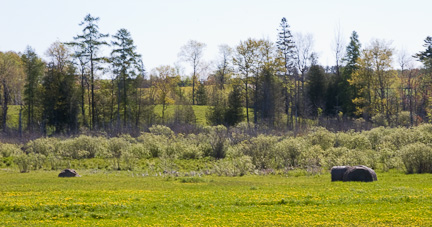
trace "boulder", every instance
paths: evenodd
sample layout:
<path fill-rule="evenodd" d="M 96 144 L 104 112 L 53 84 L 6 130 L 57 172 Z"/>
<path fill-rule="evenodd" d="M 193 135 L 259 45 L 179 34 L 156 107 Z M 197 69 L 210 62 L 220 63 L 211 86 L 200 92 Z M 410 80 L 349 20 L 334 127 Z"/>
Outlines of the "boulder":
<path fill-rule="evenodd" d="M 331 168 L 331 180 L 334 181 L 343 181 L 343 177 L 345 173 L 349 167 L 350 166 L 335 166 Z"/>
<path fill-rule="evenodd" d="M 62 171 L 60 172 L 62 173 L 59 173 L 58 177 L 82 177 L 73 169 L 66 169 Z"/>
<path fill-rule="evenodd" d="M 355 181 L 368 182 L 377 181 L 377 176 L 374 170 L 368 167 L 364 166 L 351 166 L 353 167 L 348 167 L 343 176 L 343 180 L 344 182 L 349 181 Z"/>

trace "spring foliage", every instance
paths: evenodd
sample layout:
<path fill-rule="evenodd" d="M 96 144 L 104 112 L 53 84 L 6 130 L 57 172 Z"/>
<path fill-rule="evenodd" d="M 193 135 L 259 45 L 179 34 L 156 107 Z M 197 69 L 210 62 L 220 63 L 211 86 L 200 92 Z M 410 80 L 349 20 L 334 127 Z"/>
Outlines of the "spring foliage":
<path fill-rule="evenodd" d="M 146 132 L 135 138 L 128 135 L 123 135 L 111 138 L 82 135 L 78 137 L 65 139 L 55 138 L 41 138 L 30 141 L 24 144 L 0 144 L 0 166 L 18 168 L 21 173 L 39 169 L 57 169 L 69 167 L 126 170 L 143 169 L 168 172 L 179 172 L 182 168 L 175 163 L 188 160 L 194 160 L 207 163 L 206 167 L 192 168 L 219 175 L 234 176 L 263 171 L 286 171 L 294 169 L 298 169 L 313 173 L 320 173 L 336 165 L 366 165 L 378 170 L 387 171 L 391 169 L 403 170 L 409 173 L 432 173 L 432 150 L 429 146 L 432 142 L 432 124 L 426 124 L 413 128 L 389 128 L 379 127 L 369 131 L 357 132 L 352 131 L 332 133 L 323 128 L 314 128 L 307 135 L 295 137 L 287 135 L 270 135 L 260 134 L 239 123 L 237 127 L 228 129 L 223 126 L 205 127 L 197 134 L 176 134 L 169 127 L 158 125 L 152 127 Z"/>

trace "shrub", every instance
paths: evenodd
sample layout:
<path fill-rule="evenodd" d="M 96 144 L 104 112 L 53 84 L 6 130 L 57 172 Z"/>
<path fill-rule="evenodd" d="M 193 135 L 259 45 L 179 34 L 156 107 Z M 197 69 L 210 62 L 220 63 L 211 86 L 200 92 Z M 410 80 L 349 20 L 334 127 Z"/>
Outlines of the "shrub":
<path fill-rule="evenodd" d="M 131 144 L 131 146 L 129 148 L 129 152 L 133 154 L 136 157 L 140 159 L 147 159 L 152 157 L 152 155 L 149 149 L 145 147 L 146 146 L 142 143 L 137 143 L 135 144 Z"/>
<path fill-rule="evenodd" d="M 168 145 L 169 141 L 168 137 L 167 137 L 163 135 L 156 135 L 149 133 L 144 133 L 139 137 L 137 138 L 138 142 L 143 144 L 143 147 L 147 149 L 147 151 L 151 156 L 152 157 L 158 157 L 161 155 Z"/>
<path fill-rule="evenodd" d="M 121 160 L 124 164 L 125 165 L 125 169 L 130 170 L 132 170 L 137 166 L 138 160 L 135 155 L 131 152 L 127 151 L 125 151 L 121 153 Z M 120 168 L 120 166 L 117 167 Z"/>
<path fill-rule="evenodd" d="M 309 172 L 313 173 L 317 173 L 321 172 L 321 168 L 323 160 L 323 156 L 324 152 L 321 147 L 322 146 L 316 145 L 315 145 L 300 153 L 300 159 L 299 157 L 300 162 L 299 164 L 303 167 Z"/>
<path fill-rule="evenodd" d="M 308 146 L 307 141 L 303 138 L 288 138 L 278 142 L 275 146 L 277 168 L 288 167 L 295 167 L 299 166 L 299 164 L 300 156 L 303 152 Z"/>
<path fill-rule="evenodd" d="M 401 150 L 402 159 L 406 169 L 406 173 L 432 173 L 432 148 L 422 143 L 418 143 L 411 144 L 404 147 Z"/>
<path fill-rule="evenodd" d="M 38 153 L 47 156 L 51 154 L 57 154 L 58 150 L 57 148 L 58 148 L 59 139 L 55 138 L 40 138 L 29 142 L 24 146 L 24 150 L 28 153 Z"/>
<path fill-rule="evenodd" d="M 329 148 L 334 146 L 335 142 L 335 134 L 330 132 L 324 128 L 320 127 L 319 128 L 315 128 L 307 137 L 307 138 L 311 145 L 317 145 L 321 146 L 322 149 L 325 150 Z"/>
<path fill-rule="evenodd" d="M 168 137 L 173 137 L 174 135 L 174 133 L 169 127 L 161 125 L 155 125 L 151 127 L 150 126 L 149 131 L 154 135 L 162 135 Z"/>
<path fill-rule="evenodd" d="M 337 166 L 346 165 L 347 161 L 345 158 L 349 152 L 349 149 L 345 147 L 340 147 L 334 148 L 336 147 L 332 148 L 331 148 L 325 151 L 323 155 L 324 156 L 323 165 L 326 169 L 329 169 L 333 167 L 333 166 Z"/>
<path fill-rule="evenodd" d="M 121 168 L 120 164 L 122 155 L 123 153 L 127 152 L 130 146 L 130 142 L 129 142 L 123 138 L 119 138 L 116 137 L 112 138 L 111 138 L 108 143 L 108 151 L 110 155 L 111 158 L 113 158 L 115 167 L 118 170 L 122 169 Z"/>
<path fill-rule="evenodd" d="M 378 151 L 378 159 L 382 166 L 382 170 L 384 171 L 388 171 L 389 169 L 398 168 L 402 167 L 402 161 L 401 157 L 400 152 L 399 150 L 395 150 L 397 151 L 387 148 L 383 148 Z"/>
<path fill-rule="evenodd" d="M 30 153 L 28 156 L 32 169 L 35 170 L 42 169 L 44 164 L 46 161 L 46 156 L 42 154 L 36 153 Z"/>
<path fill-rule="evenodd" d="M 221 176 L 242 176 L 247 174 L 254 170 L 255 167 L 252 162 L 252 158 L 248 156 L 240 156 L 242 157 L 230 158 L 222 159 L 217 161 L 213 168 L 213 172 L 218 175 Z"/>
<path fill-rule="evenodd" d="M 22 152 L 19 146 L 14 144 L 1 144 L 0 142 L 0 157 L 8 157 L 20 154 Z"/>
<path fill-rule="evenodd" d="M 380 126 L 384 126 L 384 127 L 388 126 L 389 123 L 386 118 L 385 114 L 379 113 L 377 114 L 376 115 L 372 117 L 372 121 L 374 125 L 378 127 Z"/>
<path fill-rule="evenodd" d="M 23 154 L 16 156 L 14 159 L 15 165 L 16 163 L 21 173 L 25 173 L 30 171 L 31 165 L 31 161 L 29 157 L 25 154 Z"/>
<path fill-rule="evenodd" d="M 258 137 L 254 137 L 249 141 L 243 141 L 241 146 L 237 146 L 242 149 L 242 154 L 248 156 L 252 158 L 252 163 L 259 169 L 275 168 L 277 164 L 275 163 L 276 155 L 275 149 L 275 145 L 278 139 L 277 137 L 271 136 L 259 135 Z"/>
<path fill-rule="evenodd" d="M 225 158 L 226 154 L 227 144 L 227 129 L 226 127 L 222 125 L 217 125 L 219 126 L 207 127 L 205 128 L 206 132 L 206 134 L 208 137 L 208 141 L 211 147 L 211 156 L 217 159 L 220 159 Z"/>

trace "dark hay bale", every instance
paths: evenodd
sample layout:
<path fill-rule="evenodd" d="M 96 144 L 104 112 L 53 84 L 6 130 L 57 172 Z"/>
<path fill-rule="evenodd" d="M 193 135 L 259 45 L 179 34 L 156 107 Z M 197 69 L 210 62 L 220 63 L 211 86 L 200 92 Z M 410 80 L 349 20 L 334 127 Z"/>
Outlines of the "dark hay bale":
<path fill-rule="evenodd" d="M 73 169 L 66 169 L 62 171 L 60 172 L 62 173 L 59 173 L 58 177 L 82 177 Z"/>
<path fill-rule="evenodd" d="M 331 180 L 334 181 L 343 181 L 343 177 L 345 173 L 349 167 L 347 166 L 333 166 L 331 170 Z"/>
<path fill-rule="evenodd" d="M 377 176 L 375 172 L 375 171 L 368 167 L 364 166 L 354 166 L 352 167 L 348 167 L 346 171 L 343 176 L 343 180 L 344 182 L 349 181 L 355 181 L 368 182 L 377 181 Z"/>

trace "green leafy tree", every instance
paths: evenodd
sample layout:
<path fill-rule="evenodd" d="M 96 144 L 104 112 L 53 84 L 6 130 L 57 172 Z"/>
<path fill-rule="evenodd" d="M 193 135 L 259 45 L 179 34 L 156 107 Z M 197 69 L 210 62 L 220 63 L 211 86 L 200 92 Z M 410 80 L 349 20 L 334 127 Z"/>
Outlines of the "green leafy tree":
<path fill-rule="evenodd" d="M 7 123 L 8 107 L 10 102 L 15 101 L 14 104 L 21 105 L 21 94 L 24 84 L 25 74 L 21 58 L 17 53 L 13 52 L 5 52 L 7 53 L 0 52 L 0 88 L 2 91 L 2 98 L 1 102 L 2 106 L 2 118 L 1 124 L 3 132 L 6 132 L 7 127 Z"/>
<path fill-rule="evenodd" d="M 26 82 L 24 86 L 24 97 L 25 105 L 27 116 L 27 130 L 33 131 L 36 125 L 37 119 L 37 112 L 40 102 L 40 94 L 41 90 L 40 88 L 41 80 L 44 74 L 45 65 L 41 58 L 36 55 L 35 51 L 31 47 L 27 47 L 26 52 L 21 56 L 23 63 L 26 76 Z"/>
<path fill-rule="evenodd" d="M 51 45 L 47 52 L 48 57 L 50 57 L 51 61 L 48 65 L 48 69 L 42 81 L 43 91 L 43 117 L 45 125 L 45 133 L 48 125 L 55 128 L 55 133 L 69 132 L 70 133 L 76 132 L 78 128 L 78 102 L 76 84 L 76 68 L 69 62 L 70 52 L 63 43 L 56 42 Z"/>
<path fill-rule="evenodd" d="M 233 58 L 233 62 L 236 67 L 237 73 L 242 77 L 244 85 L 245 91 L 246 115 L 246 119 L 249 124 L 249 104 L 250 98 L 249 92 L 250 88 L 249 87 L 251 83 L 250 79 L 256 71 L 255 67 L 257 62 L 258 56 L 258 45 L 259 47 L 258 41 L 250 38 L 245 41 L 241 41 L 240 43 L 236 48 L 236 52 Z"/>
<path fill-rule="evenodd" d="M 155 75 L 155 86 L 158 92 L 158 99 L 160 104 L 162 104 L 162 124 L 166 123 L 166 111 L 169 105 L 174 104 L 175 100 L 174 98 L 175 94 L 174 89 L 178 82 L 175 77 L 175 69 L 168 65 L 164 65 L 166 66 L 160 66 L 156 68 L 154 73 Z"/>

